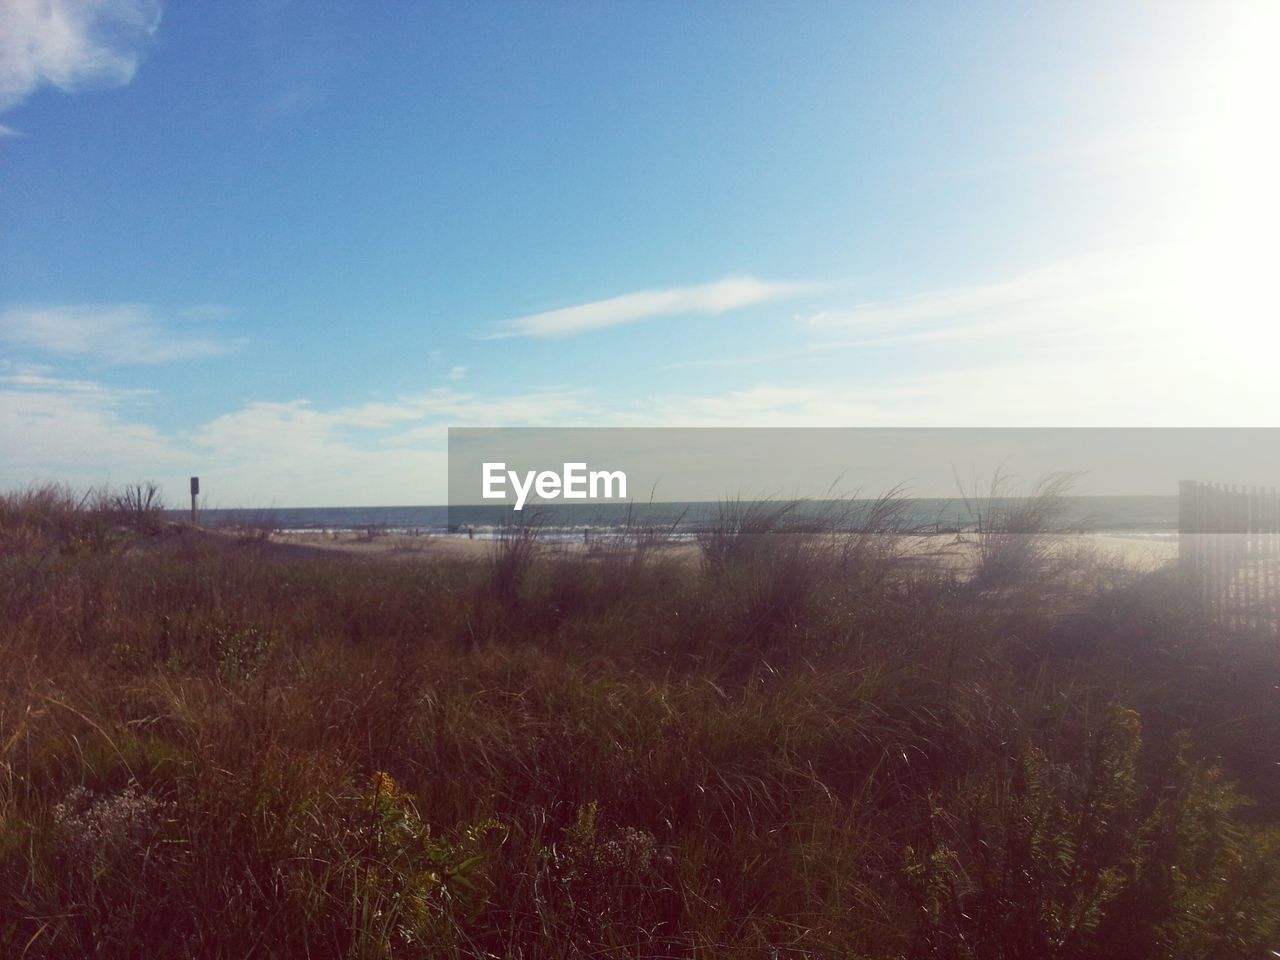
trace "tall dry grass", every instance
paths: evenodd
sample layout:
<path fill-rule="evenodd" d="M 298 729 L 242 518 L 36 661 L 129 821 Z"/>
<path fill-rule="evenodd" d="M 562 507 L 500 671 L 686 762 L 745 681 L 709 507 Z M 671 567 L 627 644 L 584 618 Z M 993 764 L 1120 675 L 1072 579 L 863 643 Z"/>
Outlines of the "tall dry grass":
<path fill-rule="evenodd" d="M 157 486 L 152 483 L 127 485 L 123 488 L 97 487 L 79 493 L 65 485 L 51 482 L 32 485 L 22 490 L 0 494 L 0 555 L 7 553 L 22 555 L 47 550 L 67 552 L 101 552 L 122 541 L 127 534 L 157 534 L 164 526 L 165 504 Z"/>
<path fill-rule="evenodd" d="M 81 522 L 48 523 L 72 501 L 40 498 L 0 513 L 0 530 L 41 529 L 39 543 L 0 556 L 0 955 L 19 957 L 722 957 L 1105 958 L 1262 956 L 1278 936 L 1277 779 L 1267 746 L 1280 741 L 1280 721 L 1267 706 L 1280 672 L 1275 644 L 1220 634 L 1187 607 L 1174 582 L 1117 569 L 1094 577 L 1079 569 L 1043 604 L 1033 586 L 997 597 L 878 549 L 879 522 L 851 524 L 836 537 L 785 526 L 793 511 L 765 504 L 726 522 L 704 568 L 654 552 L 641 564 L 540 549 L 527 531 L 500 544 L 491 563 L 390 563 L 306 558 L 224 538 L 145 538 L 148 549 L 60 549 Z"/>
<path fill-rule="evenodd" d="M 1067 498 L 1080 477 L 1070 473 L 1057 473 L 1038 478 L 1026 492 L 1021 491 L 1016 478 L 998 472 L 993 475 L 986 493 L 979 493 L 976 482 L 971 490 L 961 487 L 961 495 L 972 524 L 970 536 L 975 547 L 977 564 L 972 585 L 981 589 L 1033 582 L 1062 571 L 1060 546 Z"/>

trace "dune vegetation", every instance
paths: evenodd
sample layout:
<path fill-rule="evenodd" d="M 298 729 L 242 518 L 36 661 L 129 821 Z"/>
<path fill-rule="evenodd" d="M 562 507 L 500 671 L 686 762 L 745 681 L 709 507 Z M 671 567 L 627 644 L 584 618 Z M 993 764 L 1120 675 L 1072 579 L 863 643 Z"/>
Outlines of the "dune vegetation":
<path fill-rule="evenodd" d="M 46 486 L 0 497 L 0 956 L 19 958 L 749 957 L 754 958 L 1261 958 L 1280 946 L 1280 646 L 1274 638 L 1224 630 L 1191 605 L 1175 571 L 1138 571 L 1082 554 L 1054 558 L 1038 547 L 1043 501 L 1003 531 L 988 518 L 974 571 L 916 564 L 883 535 L 897 516 L 889 497 L 868 523 L 835 536 L 786 528 L 786 505 L 731 505 L 701 539 L 698 562 L 675 556 L 652 531 L 596 552 L 548 552 L 520 532 L 504 539 L 487 562 L 382 562 L 285 550 L 264 537 L 217 536 L 167 523 L 145 488 L 86 497 Z"/>

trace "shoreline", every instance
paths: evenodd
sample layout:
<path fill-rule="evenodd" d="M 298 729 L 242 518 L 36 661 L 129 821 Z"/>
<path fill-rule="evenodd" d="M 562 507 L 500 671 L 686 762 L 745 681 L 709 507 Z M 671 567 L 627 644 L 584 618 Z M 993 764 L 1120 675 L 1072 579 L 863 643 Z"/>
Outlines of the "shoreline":
<path fill-rule="evenodd" d="M 264 541 L 285 547 L 304 548 L 333 555 L 373 559 L 411 561 L 480 561 L 492 555 L 501 541 L 494 539 L 475 539 L 454 535 L 385 533 L 372 535 L 356 531 L 272 533 Z M 1108 534 L 1065 534 L 1051 538 L 1053 551 L 1064 556 L 1092 548 L 1100 558 L 1140 567 L 1157 568 L 1178 560 L 1178 540 Z M 905 559 L 932 562 L 944 567 L 966 567 L 972 563 L 977 549 L 972 539 L 949 534 L 902 535 L 895 549 Z M 549 540 L 541 545 L 543 553 L 576 556 L 603 554 L 613 546 Z M 694 562 L 702 555 L 695 541 L 676 541 L 655 548 L 662 556 Z M 209 531 L 222 536 L 235 536 L 224 532 Z"/>

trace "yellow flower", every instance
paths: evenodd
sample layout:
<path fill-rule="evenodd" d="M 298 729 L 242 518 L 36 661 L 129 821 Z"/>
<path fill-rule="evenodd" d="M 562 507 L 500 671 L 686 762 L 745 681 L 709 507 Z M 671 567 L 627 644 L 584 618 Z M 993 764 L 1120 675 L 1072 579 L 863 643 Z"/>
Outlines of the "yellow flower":
<path fill-rule="evenodd" d="M 389 800 L 397 797 L 400 792 L 399 787 L 391 775 L 383 771 L 377 771 L 370 777 L 370 790 L 375 799 L 385 798 Z"/>

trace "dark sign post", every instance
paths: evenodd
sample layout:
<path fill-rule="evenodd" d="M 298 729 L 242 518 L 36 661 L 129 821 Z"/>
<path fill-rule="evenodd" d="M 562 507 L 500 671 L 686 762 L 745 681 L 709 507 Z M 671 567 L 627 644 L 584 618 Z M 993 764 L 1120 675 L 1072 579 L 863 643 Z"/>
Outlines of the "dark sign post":
<path fill-rule="evenodd" d="M 191 508 L 191 521 L 193 525 L 197 525 L 197 500 L 199 493 L 199 477 L 193 476 L 190 480 Z"/>

